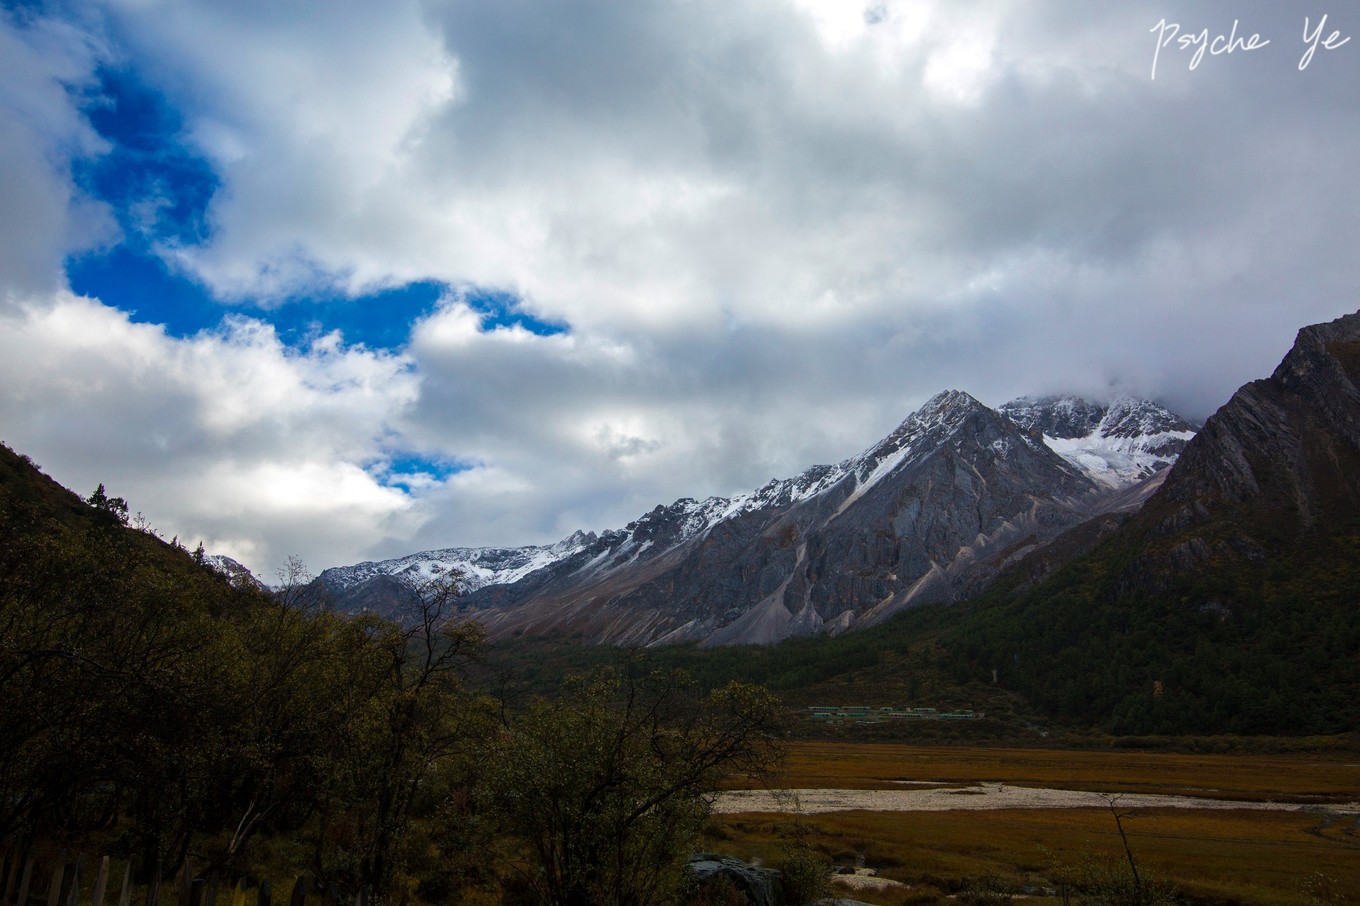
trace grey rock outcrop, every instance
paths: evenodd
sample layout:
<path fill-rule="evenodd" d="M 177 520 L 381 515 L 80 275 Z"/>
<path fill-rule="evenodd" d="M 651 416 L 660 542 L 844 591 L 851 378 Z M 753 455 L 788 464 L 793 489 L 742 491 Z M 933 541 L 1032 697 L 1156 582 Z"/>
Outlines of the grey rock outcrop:
<path fill-rule="evenodd" d="M 723 887 L 744 897 L 748 906 L 777 906 L 781 901 L 780 874 L 777 870 L 759 867 L 735 858 L 708 853 L 692 855 L 685 865 L 685 871 L 697 892 L 707 891 L 716 895 Z"/>

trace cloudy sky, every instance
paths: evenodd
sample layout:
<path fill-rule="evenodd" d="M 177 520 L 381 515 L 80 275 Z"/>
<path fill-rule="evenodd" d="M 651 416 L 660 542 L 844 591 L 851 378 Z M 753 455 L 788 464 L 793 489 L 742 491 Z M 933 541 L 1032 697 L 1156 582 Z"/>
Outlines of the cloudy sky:
<path fill-rule="evenodd" d="M 436 547 L 552 542 L 574 530 L 617 527 L 662 501 L 736 492 L 859 452 L 941 388 L 961 388 L 993 406 L 1023 393 L 1143 394 L 1203 419 L 1245 381 L 1269 373 L 1301 326 L 1360 309 L 1360 39 L 1360 1 L 1228 0 L 509 0 L 292 0 L 6 2 L 0 10 L 0 438 L 83 495 L 101 481 L 166 536 L 234 556 L 268 578 L 291 553 L 320 568 Z"/>

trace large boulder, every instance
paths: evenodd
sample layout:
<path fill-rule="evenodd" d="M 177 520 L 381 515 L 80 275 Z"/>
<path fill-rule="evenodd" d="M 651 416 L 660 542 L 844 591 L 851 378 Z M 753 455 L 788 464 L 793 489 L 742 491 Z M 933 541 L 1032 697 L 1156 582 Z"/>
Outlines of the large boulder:
<path fill-rule="evenodd" d="M 700 853 L 690 857 L 684 870 L 693 878 L 696 894 L 715 893 L 725 886 L 743 895 L 750 906 L 778 906 L 782 901 L 780 886 L 780 874 L 777 870 L 759 867 L 735 858 L 707 853 Z"/>

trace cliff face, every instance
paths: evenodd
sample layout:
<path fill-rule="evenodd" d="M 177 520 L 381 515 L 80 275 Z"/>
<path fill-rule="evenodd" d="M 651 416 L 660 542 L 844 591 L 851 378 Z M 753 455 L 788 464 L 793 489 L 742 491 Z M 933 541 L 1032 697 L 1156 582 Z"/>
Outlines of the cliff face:
<path fill-rule="evenodd" d="M 1154 586 L 1178 571 L 1201 569 L 1242 559 L 1257 560 L 1278 554 L 1312 533 L 1328 533 L 1360 514 L 1360 312 L 1329 323 L 1305 327 L 1270 378 L 1249 383 L 1238 390 L 1189 443 L 1163 485 L 1131 527 L 1145 531 L 1147 548 L 1137 560 Z"/>

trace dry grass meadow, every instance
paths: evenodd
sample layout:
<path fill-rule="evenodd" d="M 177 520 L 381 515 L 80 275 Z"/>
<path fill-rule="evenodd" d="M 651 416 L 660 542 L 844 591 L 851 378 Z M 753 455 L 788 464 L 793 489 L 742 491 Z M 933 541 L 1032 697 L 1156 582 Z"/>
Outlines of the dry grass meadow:
<path fill-rule="evenodd" d="M 780 785 L 787 788 L 900 789 L 899 781 L 955 783 L 994 781 L 1010 785 L 1132 793 L 1165 793 L 1250 801 L 1290 801 L 1304 806 L 1290 811 L 1138 809 L 1122 822 L 1141 873 L 1170 882 L 1182 896 L 1201 903 L 1283 904 L 1360 903 L 1360 817 L 1328 810 L 1328 805 L 1360 800 L 1360 753 L 1344 751 L 1259 755 L 1210 755 L 1094 750 L 1075 751 L 808 742 L 793 744 Z M 799 836 L 837 866 L 862 865 L 908 886 L 882 890 L 840 891 L 841 895 L 879 904 L 980 901 L 976 895 L 983 878 L 993 887 L 1060 901 L 1062 887 L 1096 864 L 1128 868 L 1114 818 L 1109 808 L 918 812 L 841 812 L 810 815 L 732 814 L 715 817 L 711 845 L 733 854 L 777 864 L 791 840 Z"/>

